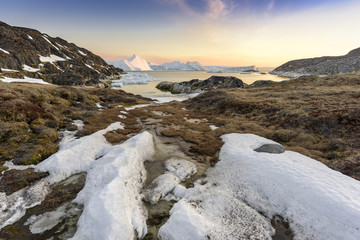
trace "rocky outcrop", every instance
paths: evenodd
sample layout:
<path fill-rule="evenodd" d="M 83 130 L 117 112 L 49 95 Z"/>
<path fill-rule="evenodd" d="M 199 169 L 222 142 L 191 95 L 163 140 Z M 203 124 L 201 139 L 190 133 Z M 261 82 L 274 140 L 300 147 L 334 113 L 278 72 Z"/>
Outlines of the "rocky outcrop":
<path fill-rule="evenodd" d="M 258 80 L 256 81 L 251 84 L 250 83 L 250 87 L 262 87 L 272 83 L 276 83 L 274 81 L 270 80 Z"/>
<path fill-rule="evenodd" d="M 60 38 L 53 38 L 36 30 L 19 27 L 12 27 L 0 21 L 0 76 L 23 78 L 24 76 L 42 79 L 47 82 L 64 85 L 84 85 L 89 84 L 98 86 L 99 80 L 111 78 L 120 75 L 123 71 L 107 64 L 102 58 L 83 48 L 79 47 Z"/>
<path fill-rule="evenodd" d="M 174 94 L 187 93 L 192 93 L 211 90 L 211 89 L 230 88 L 243 88 L 244 84 L 242 80 L 238 78 L 234 77 L 226 76 L 213 76 L 205 80 L 201 80 L 195 79 L 188 81 L 178 83 L 174 82 L 161 82 L 155 87 L 163 91 L 169 91 Z"/>
<path fill-rule="evenodd" d="M 296 60 L 290 61 L 278 67 L 269 73 L 292 78 L 304 76 L 315 75 L 333 75 L 343 73 L 347 73 L 356 71 L 360 71 L 360 48 L 358 48 L 349 52 L 347 55 L 335 57 L 322 57 Z"/>

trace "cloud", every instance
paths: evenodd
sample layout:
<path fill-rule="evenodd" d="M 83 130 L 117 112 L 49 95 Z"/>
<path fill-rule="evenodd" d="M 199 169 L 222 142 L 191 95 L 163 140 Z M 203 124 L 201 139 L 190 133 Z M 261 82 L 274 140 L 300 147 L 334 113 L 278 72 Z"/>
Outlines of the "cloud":
<path fill-rule="evenodd" d="M 230 14 L 232 9 L 231 10 L 230 4 L 229 4 L 223 0 L 206 0 L 207 6 L 207 11 L 206 15 L 210 20 L 214 20 L 227 15 Z"/>
<path fill-rule="evenodd" d="M 269 11 L 273 9 L 275 2 L 275 0 L 269 0 L 269 3 L 267 5 L 267 10 Z"/>
<path fill-rule="evenodd" d="M 198 16 L 206 21 L 212 20 L 216 20 L 231 13 L 233 9 L 234 3 L 233 5 L 232 0 L 196 0 L 203 3 L 203 8 L 195 8 L 193 4 L 192 0 L 156 0 L 159 2 L 163 4 L 168 4 L 177 5 L 181 10 L 187 14 L 191 15 L 195 15 Z"/>

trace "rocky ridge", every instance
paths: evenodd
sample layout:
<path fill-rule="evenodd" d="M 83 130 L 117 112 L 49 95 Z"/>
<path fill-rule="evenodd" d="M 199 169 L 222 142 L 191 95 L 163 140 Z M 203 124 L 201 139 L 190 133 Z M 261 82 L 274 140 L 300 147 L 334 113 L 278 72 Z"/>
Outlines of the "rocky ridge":
<path fill-rule="evenodd" d="M 205 80 L 194 79 L 192 80 L 178 83 L 174 82 L 170 82 L 164 81 L 160 83 L 155 87 L 163 91 L 169 91 L 173 94 L 188 93 L 192 93 L 204 91 L 212 89 L 225 88 L 243 88 L 244 84 L 242 80 L 238 78 L 234 77 L 226 76 L 225 77 L 221 76 L 213 76 Z"/>
<path fill-rule="evenodd" d="M 360 47 L 351 51 L 347 54 L 343 56 L 331 56 L 312 58 L 307 59 L 293 60 L 286 63 L 278 67 L 269 73 L 273 74 L 288 77 L 295 78 L 303 76 L 318 75 L 333 75 L 343 73 L 348 73 L 358 71 L 360 71 Z"/>
<path fill-rule="evenodd" d="M 33 29 L 10 26 L 0 21 L 0 77 L 20 78 L 27 77 L 42 79 L 47 82 L 62 85 L 101 85 L 101 80 L 115 77 L 122 73 L 123 70 L 107 64 L 103 59 L 84 48 L 79 47 L 73 43 L 70 43 L 58 37 L 54 38 L 48 35 Z"/>

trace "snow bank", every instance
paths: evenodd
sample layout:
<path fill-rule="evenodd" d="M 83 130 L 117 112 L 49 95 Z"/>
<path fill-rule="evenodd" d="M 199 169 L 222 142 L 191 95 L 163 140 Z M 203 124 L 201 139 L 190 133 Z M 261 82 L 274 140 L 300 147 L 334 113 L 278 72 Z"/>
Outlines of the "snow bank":
<path fill-rule="evenodd" d="M 112 86 L 115 87 L 120 87 L 124 85 L 143 84 L 148 84 L 146 83 L 157 80 L 145 73 L 141 73 L 131 72 L 121 76 L 123 77 L 121 77 L 119 80 L 113 80 L 112 82 Z"/>
<path fill-rule="evenodd" d="M 13 78 L 3 77 L 5 78 L 0 78 L 1 81 L 9 83 L 16 82 L 21 83 L 25 82 L 28 83 L 45 84 L 51 84 L 46 82 L 41 79 L 36 79 L 32 78 L 24 77 L 24 79 L 17 78 Z"/>
<path fill-rule="evenodd" d="M 84 204 L 84 210 L 78 224 L 78 229 L 73 239 L 134 239 L 137 237 L 142 238 L 147 232 L 146 219 L 147 213 L 142 203 L 140 195 L 140 191 L 145 180 L 146 172 L 143 163 L 146 159 L 150 158 L 154 152 L 154 146 L 152 134 L 144 132 L 119 145 L 113 146 L 104 150 L 101 158 L 94 162 L 88 172 L 85 188 L 78 195 L 75 201 Z M 133 233 L 135 228 L 137 234 Z"/>
<path fill-rule="evenodd" d="M 123 126 L 118 122 L 112 124 L 104 130 L 101 130 L 92 134 L 73 141 L 69 141 L 68 143 L 61 144 L 62 149 L 45 160 L 37 165 L 36 170 L 46 172 L 47 170 L 50 174 L 49 179 L 50 183 L 55 183 L 65 179 L 74 174 L 82 172 L 86 172 L 91 166 L 92 163 L 101 155 L 104 148 L 110 146 L 103 135 L 107 132 L 118 129 L 123 129 Z"/>
<path fill-rule="evenodd" d="M 74 201 L 84 205 L 84 209 L 79 221 L 77 231 L 75 235 L 72 239 L 116 239 L 120 237 L 123 239 L 133 239 L 137 237 L 143 237 L 147 232 L 146 220 L 147 214 L 146 210 L 143 206 L 140 194 L 141 189 L 146 176 L 146 171 L 142 163 L 151 157 L 154 152 L 153 136 L 149 132 L 144 132 L 128 140 L 122 144 L 113 146 L 106 141 L 104 134 L 109 131 L 124 128 L 120 123 L 114 123 L 105 129 L 75 140 L 62 142 L 59 151 L 36 166 L 36 169 L 40 171 L 48 171 L 50 174 L 46 179 L 50 184 L 59 182 L 74 174 L 82 172 L 87 172 L 87 177 L 85 186 L 79 193 L 77 197 Z M 77 122 L 78 127 L 81 128 L 81 122 Z M 34 231 L 38 231 L 36 225 L 34 225 Z M 61 217 L 55 214 L 53 218 Z"/>
<path fill-rule="evenodd" d="M 167 223 L 160 229 L 159 236 L 163 239 L 206 239 L 206 235 L 216 239 L 248 239 L 252 237 L 263 239 L 270 239 L 274 232 L 268 220 L 258 213 L 259 211 L 269 219 L 276 215 L 280 215 L 289 222 L 296 239 L 360 239 L 360 182 L 328 168 L 319 162 L 295 152 L 287 151 L 281 154 L 260 153 L 253 150 L 265 144 L 277 144 L 273 141 L 251 134 L 229 134 L 222 137 L 224 144 L 220 153 L 220 160 L 215 167 L 207 170 L 207 178 L 198 181 L 193 188 L 185 191 L 183 199 L 176 203 L 171 211 L 171 216 Z"/>

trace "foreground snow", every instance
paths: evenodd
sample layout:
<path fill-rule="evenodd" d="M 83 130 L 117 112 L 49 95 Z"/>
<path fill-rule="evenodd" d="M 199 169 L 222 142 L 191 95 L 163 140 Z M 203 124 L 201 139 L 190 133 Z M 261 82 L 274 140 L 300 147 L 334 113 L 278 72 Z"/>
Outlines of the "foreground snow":
<path fill-rule="evenodd" d="M 321 163 L 298 153 L 287 151 L 281 154 L 260 153 L 253 150 L 265 144 L 274 144 L 273 141 L 251 134 L 229 134 L 222 137 L 225 143 L 220 152 L 220 162 L 214 167 L 207 171 L 207 178 L 197 182 L 194 188 L 186 190 L 183 199 L 176 203 L 171 211 L 171 217 L 158 233 L 161 239 L 213 239 L 270 239 L 274 232 L 269 221 L 274 215 L 279 215 L 288 221 L 296 239 L 360 239 L 360 182 L 330 169 Z"/>
<path fill-rule="evenodd" d="M 141 73 L 131 72 L 124 75 L 118 80 L 113 80 L 112 82 L 112 86 L 115 87 L 120 87 L 124 85 L 141 84 L 148 84 L 146 83 L 157 80 L 145 73 Z"/>
<path fill-rule="evenodd" d="M 147 232 L 146 220 L 147 216 L 147 212 L 142 203 L 140 193 L 146 174 L 143 162 L 151 157 L 154 152 L 154 146 L 152 134 L 145 132 L 139 134 L 120 145 L 111 146 L 105 139 L 104 134 L 109 131 L 124 127 L 119 123 L 114 123 L 105 129 L 79 139 L 73 139 L 62 142 L 60 150 L 37 166 L 37 170 L 50 172 L 50 176 L 46 180 L 52 184 L 65 179 L 72 175 L 82 172 L 87 172 L 86 185 L 80 192 L 74 201 L 84 205 L 84 209 L 79 221 L 77 231 L 73 239 L 114 239 L 121 236 L 121 239 L 133 239 L 136 237 L 143 237 Z"/>

